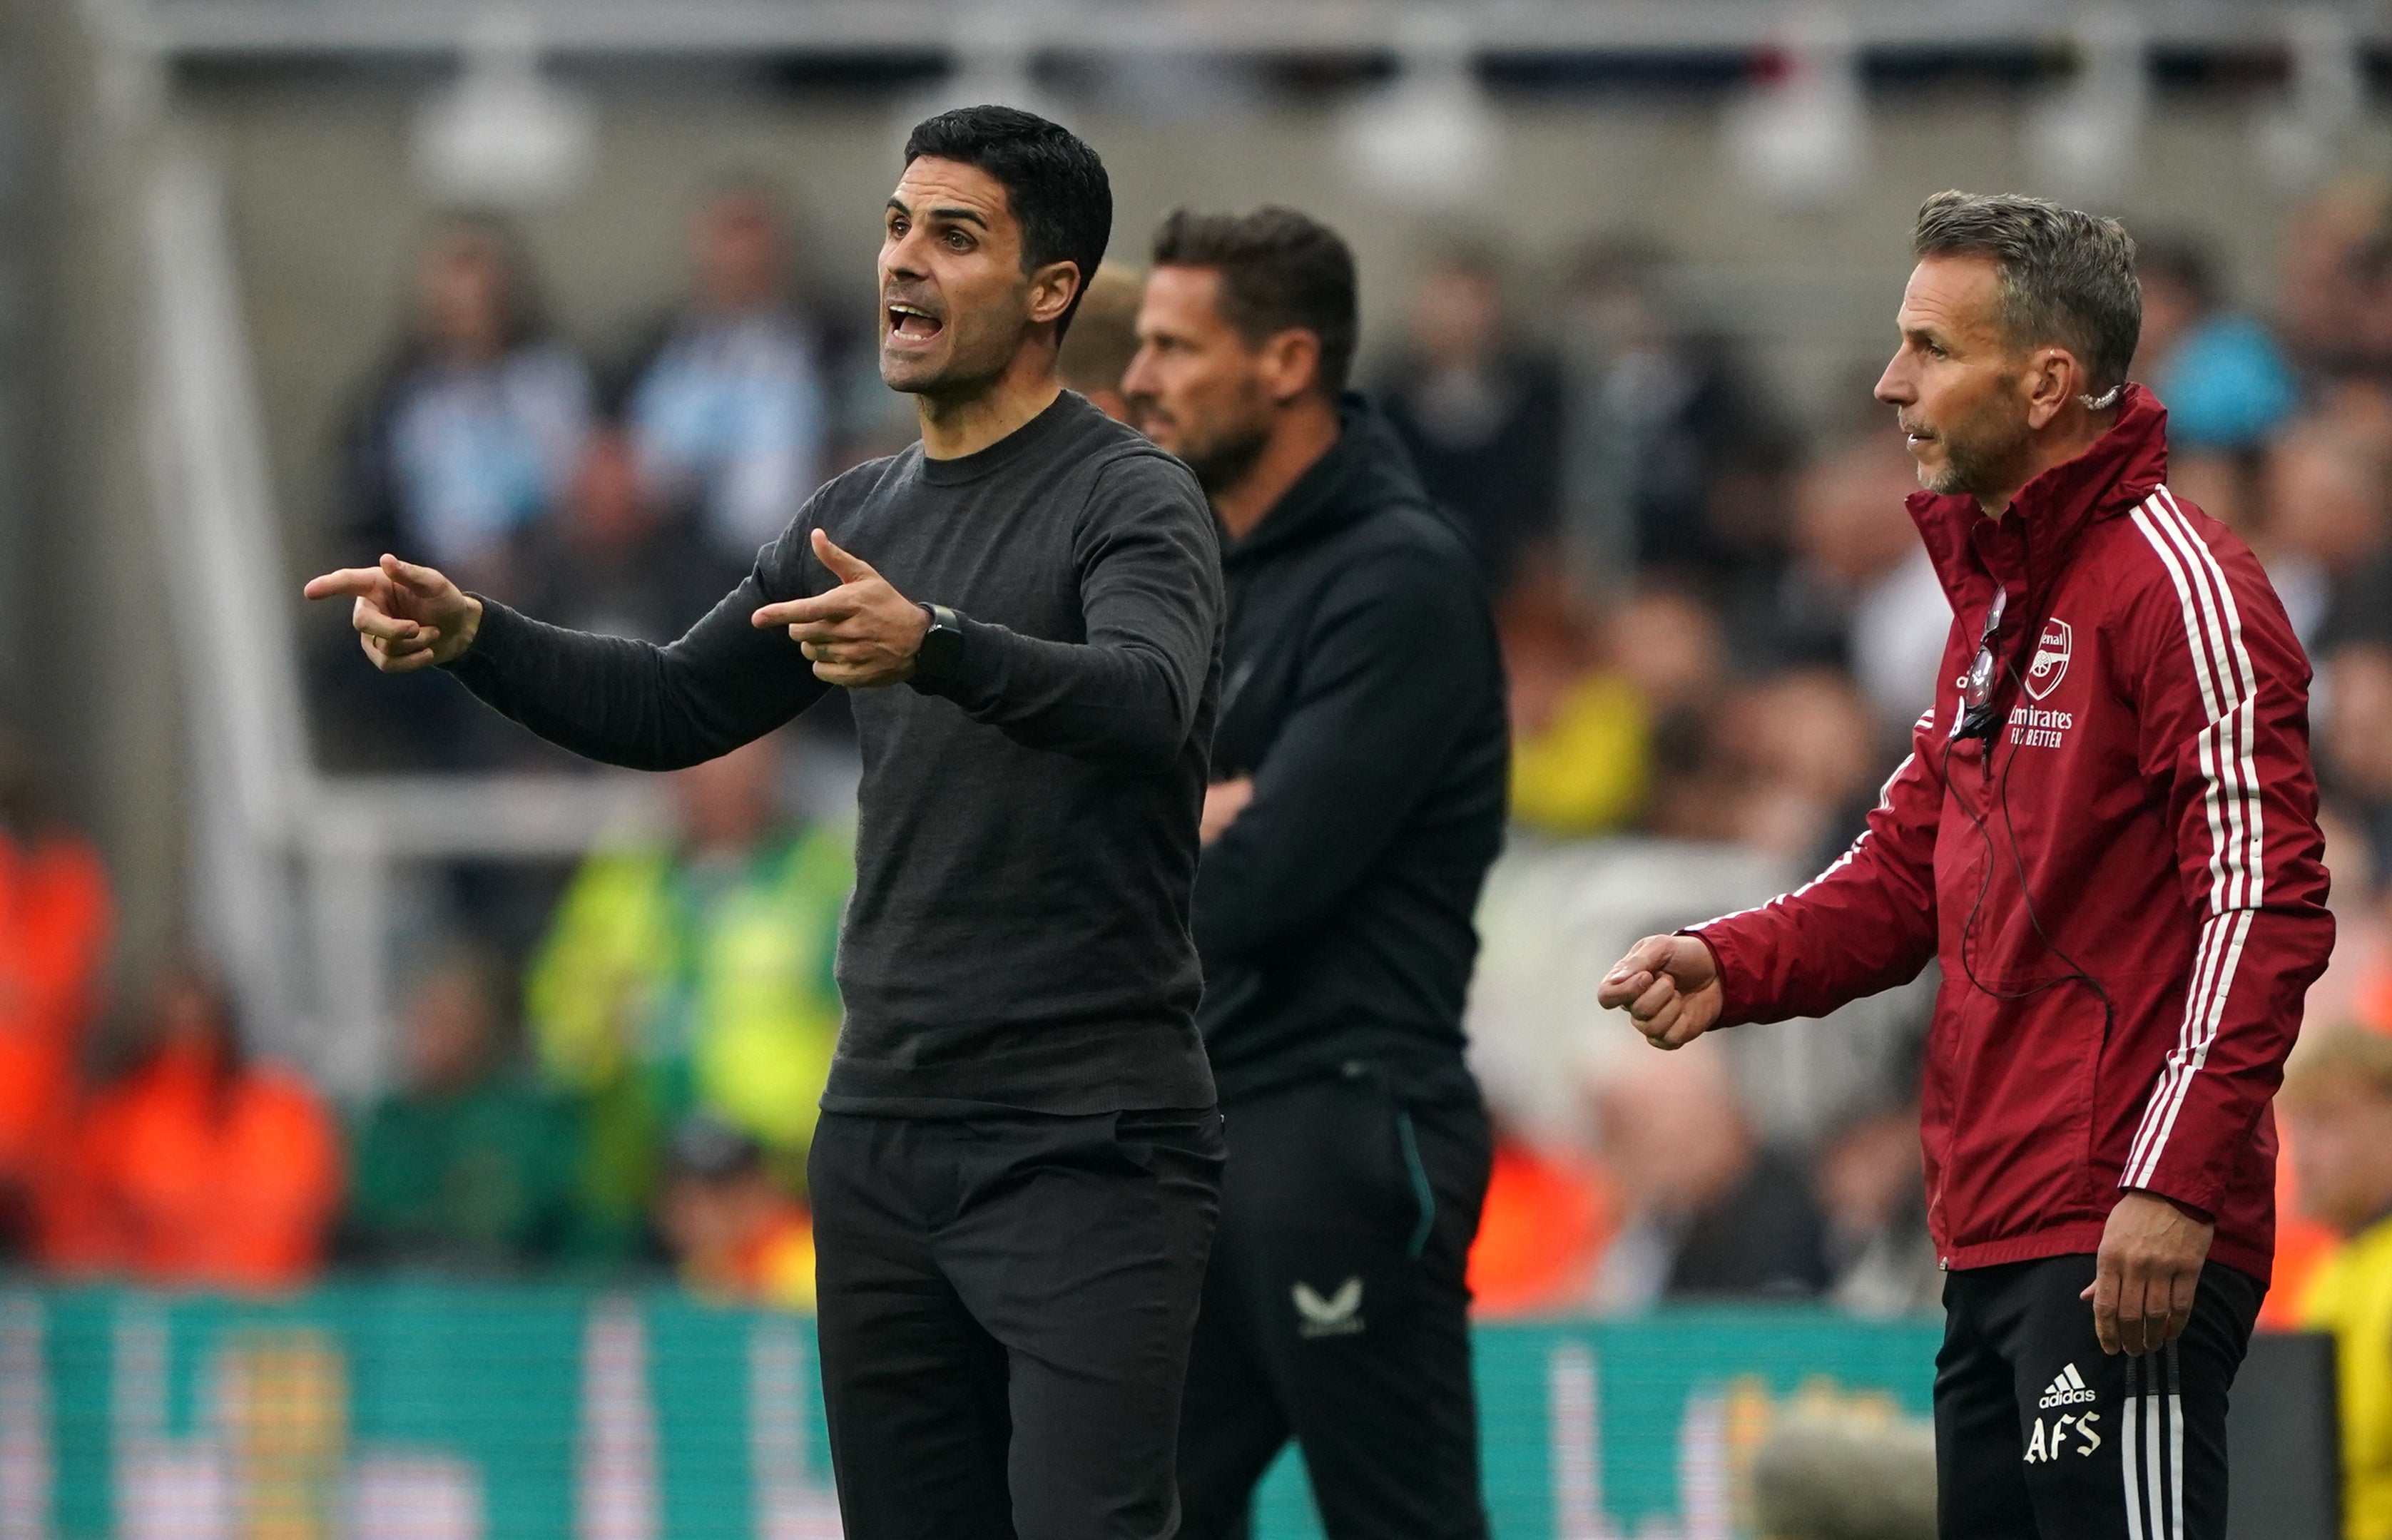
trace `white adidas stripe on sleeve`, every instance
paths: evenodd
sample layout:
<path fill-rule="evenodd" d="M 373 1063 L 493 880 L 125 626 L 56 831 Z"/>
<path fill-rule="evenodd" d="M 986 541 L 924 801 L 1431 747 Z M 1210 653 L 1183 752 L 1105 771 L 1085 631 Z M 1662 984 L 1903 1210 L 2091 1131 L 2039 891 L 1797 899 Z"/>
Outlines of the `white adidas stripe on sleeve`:
<path fill-rule="evenodd" d="M 2177 588 L 2194 676 L 2209 722 L 2196 744 L 2210 841 L 2210 918 L 2204 924 L 2178 1039 L 2138 1126 L 2120 1184 L 2143 1185 L 2153 1174 L 2195 1076 L 2205 1063 L 2230 998 L 2252 916 L 2264 893 L 2262 809 L 2256 766 L 2256 684 L 2234 600 L 2224 571 L 2164 487 L 2131 515 Z"/>

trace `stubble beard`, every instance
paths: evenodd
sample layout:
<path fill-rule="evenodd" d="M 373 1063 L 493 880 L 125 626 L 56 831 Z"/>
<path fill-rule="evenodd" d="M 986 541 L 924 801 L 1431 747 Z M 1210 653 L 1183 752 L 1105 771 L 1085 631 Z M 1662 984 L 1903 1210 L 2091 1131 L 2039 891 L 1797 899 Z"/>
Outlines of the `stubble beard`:
<path fill-rule="evenodd" d="M 1223 425 L 1209 443 L 1190 443 L 1181 454 L 1209 498 L 1233 487 L 1251 472 L 1268 447 L 1270 435 L 1268 414 L 1263 408 L 1260 390 L 1249 384 L 1240 391 L 1238 405 L 1242 410 L 1239 420 Z"/>
<path fill-rule="evenodd" d="M 1918 480 L 1924 489 L 1938 495 L 1981 495 L 2012 489 L 2016 484 L 2014 472 L 2024 458 L 2030 434 L 2022 415 L 2011 421 L 1998 421 L 1990 413 L 1958 430 L 1946 429 L 1937 435 L 1944 449 L 1944 460 L 1940 469 L 1919 468 Z"/>
<path fill-rule="evenodd" d="M 1203 491 L 1212 497 L 1236 485 L 1254 466 L 1268 444 L 1268 431 L 1258 428 L 1242 428 L 1232 434 L 1191 452 L 1187 460 Z"/>
<path fill-rule="evenodd" d="M 924 398 L 931 408 L 979 397 L 1006 372 L 1016 346 L 1014 340 L 1000 348 L 992 335 L 992 329 L 968 325 L 964 311 L 951 308 L 945 323 L 952 342 L 944 359 L 937 361 L 902 357 L 893 361 L 885 348 L 878 356 L 879 371 L 885 386 L 893 391 Z"/>

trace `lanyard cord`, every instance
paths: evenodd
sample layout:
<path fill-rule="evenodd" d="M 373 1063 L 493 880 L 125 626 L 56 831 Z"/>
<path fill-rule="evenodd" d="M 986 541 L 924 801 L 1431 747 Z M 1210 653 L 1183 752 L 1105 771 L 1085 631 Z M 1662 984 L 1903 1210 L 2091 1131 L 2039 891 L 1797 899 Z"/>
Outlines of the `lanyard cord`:
<path fill-rule="evenodd" d="M 2019 990 L 2007 991 L 1991 988 L 1976 976 L 1969 950 L 1982 908 L 1989 894 L 1996 853 L 1988 822 L 1952 783 L 1948 775 L 1952 751 L 1959 737 L 1947 735 L 1942 753 L 1940 773 L 1945 791 L 1957 801 L 1984 842 L 1985 867 L 1980 888 L 1963 925 L 1958 951 L 1962 971 L 1970 986 L 1992 999 L 2008 1002 L 2024 1000 L 2069 983 L 2081 981 L 2100 998 L 2103 1008 L 2105 1042 L 2115 1022 L 2113 1002 L 2098 979 L 2051 939 L 2034 906 L 2008 798 L 2008 781 L 2020 751 L 2016 743 L 1992 781 L 2026 916 L 2038 940 L 2070 970 L 2067 974 Z M 2009 713 L 2004 708 L 1992 721 L 1991 730 L 1983 737 L 1988 772 Z M 2005 666 L 2014 683 L 2024 689 L 2013 662 Z"/>

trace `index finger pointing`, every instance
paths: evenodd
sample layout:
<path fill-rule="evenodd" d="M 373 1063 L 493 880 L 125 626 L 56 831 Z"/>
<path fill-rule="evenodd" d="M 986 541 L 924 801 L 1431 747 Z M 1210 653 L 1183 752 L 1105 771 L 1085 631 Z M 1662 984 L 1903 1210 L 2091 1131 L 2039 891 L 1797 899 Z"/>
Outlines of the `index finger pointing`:
<path fill-rule="evenodd" d="M 360 569 L 342 569 L 320 575 L 307 582 L 303 589 L 303 596 L 310 601 L 339 596 L 362 597 L 374 591 L 385 578 L 379 568 Z"/>
<path fill-rule="evenodd" d="M 842 589 L 824 594 L 768 604 L 753 612 L 750 623 L 760 629 L 839 618 L 854 614 L 857 608 Z"/>

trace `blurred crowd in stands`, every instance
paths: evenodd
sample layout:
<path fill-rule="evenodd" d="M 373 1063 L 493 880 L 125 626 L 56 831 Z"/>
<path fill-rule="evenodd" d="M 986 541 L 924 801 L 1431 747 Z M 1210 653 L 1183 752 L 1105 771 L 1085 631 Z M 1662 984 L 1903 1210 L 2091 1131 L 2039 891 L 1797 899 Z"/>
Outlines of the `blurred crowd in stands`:
<path fill-rule="evenodd" d="M 1367 375 L 1433 488 L 1476 538 L 1496 599 L 1513 692 L 1514 838 L 1489 884 L 1471 1029 L 1503 1142 L 1473 1273 L 1487 1314 L 1637 1309 L 1666 1298 L 1794 1296 L 1883 1314 L 1933 1308 L 1939 1287 L 1920 1190 L 1914 1081 L 1934 978 L 1814 1023 L 1751 1030 L 1656 1056 L 1592 1006 L 1595 975 L 1634 936 L 1761 900 L 1820 869 L 1853 838 L 1930 693 L 1950 614 L 1904 511 L 1912 467 L 1860 357 L 1834 402 L 1779 400 L 1670 252 L 1608 238 L 1576 254 L 1533 332 L 1511 307 L 1522 276 L 1468 243 L 1436 248 L 1398 313 L 1366 318 Z M 709 1295 L 804 1305 L 812 1287 L 802 1160 L 840 1016 L 832 963 L 852 861 L 844 817 L 789 795 L 806 769 L 847 753 L 835 718 L 674 776 L 672 832 L 551 874 L 457 877 L 450 921 L 407 973 L 389 1088 L 369 1106 L 334 1106 L 290 1070 L 245 1056 L 238 1015 L 202 958 L 110 990 L 108 881 L 89 846 L 42 810 L 30 764 L 0 764 L 0 1194 L 18 1252 L 63 1274 L 270 1288 L 345 1265 L 487 1275 L 672 1268 Z M 693 213 L 688 297 L 630 340 L 567 340 L 545 320 L 528 257 L 502 222 L 457 216 L 430 230 L 416 260 L 407 329 L 358 396 L 327 537 L 343 561 L 395 550 L 564 625 L 667 641 L 723 595 L 822 477 L 911 438 L 911 416 L 872 370 L 869 330 L 811 298 L 788 212 L 760 186 L 726 186 Z M 2285 1251 L 2270 1317 L 2340 1308 L 2392 1331 L 2392 1167 L 2358 1196 L 2307 1152 L 2362 1145 L 2391 1161 L 2392 1090 L 2392 182 L 2336 183 L 2288 217 L 2268 286 L 2241 304 L 2200 242 L 2141 230 L 2147 322 L 2135 371 L 2172 409 L 2173 485 L 2242 534 L 2266 562 L 2319 670 L 2312 712 L 2343 940 L 2310 1004 L 2287 1111 Z M 437 675 L 379 679 L 331 627 L 309 662 L 318 752 L 330 770 L 566 768 Z M 1139 284 L 1109 270 L 1075 325 L 1066 380 L 1117 414 Z M 2392 1470 L 2392 1370 L 2378 1420 Z"/>

